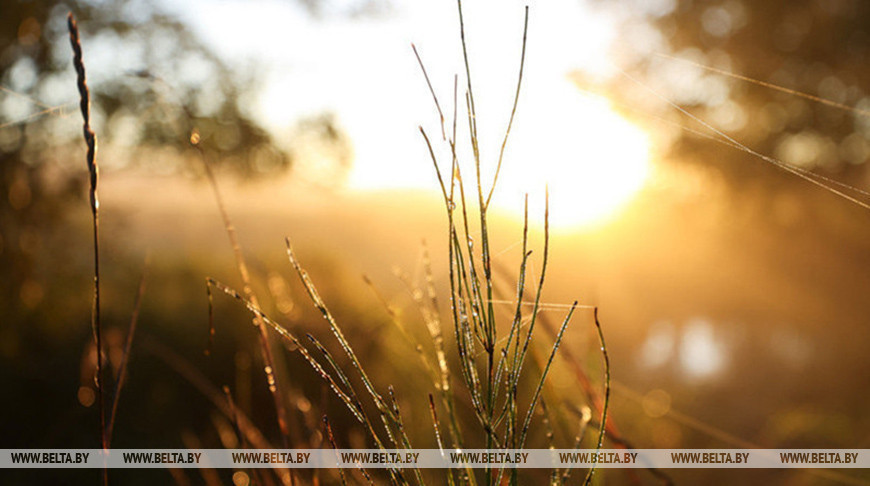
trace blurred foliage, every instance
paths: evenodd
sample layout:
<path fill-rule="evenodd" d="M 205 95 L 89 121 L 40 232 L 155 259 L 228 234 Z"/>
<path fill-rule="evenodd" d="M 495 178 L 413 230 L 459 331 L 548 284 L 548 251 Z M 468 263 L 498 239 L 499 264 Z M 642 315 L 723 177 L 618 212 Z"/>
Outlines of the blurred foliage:
<path fill-rule="evenodd" d="M 325 113 L 316 116 L 303 118 L 299 120 L 291 133 L 289 151 L 293 159 L 300 162 L 294 166 L 294 176 L 309 184 L 328 189 L 339 187 L 345 182 L 353 164 L 354 152 L 351 139 L 342 129 L 337 116 L 332 113 Z"/>
<path fill-rule="evenodd" d="M 623 35 L 617 45 L 624 68 L 648 86 L 753 149 L 799 167 L 816 171 L 859 186 L 868 173 L 866 163 L 870 157 L 870 84 L 870 3 L 859 0 L 784 0 L 759 2 L 735 0 L 667 0 L 651 2 L 626 2 L 623 6 Z M 729 150 L 685 130 L 640 115 L 645 124 L 652 124 L 667 133 L 671 155 L 678 160 L 714 168 L 739 191 L 771 168 L 751 160 L 738 150 Z M 615 76 L 608 90 L 626 105 L 712 136 L 708 130 L 679 113 L 647 90 L 623 76 Z M 820 97 L 864 112 L 845 110 L 704 69 L 701 65 Z M 764 178 L 763 184 L 771 184 L 770 178 Z"/>
<path fill-rule="evenodd" d="M 186 169 L 189 133 L 195 128 L 199 132 L 205 152 L 217 155 L 210 158 L 245 176 L 272 174 L 289 166 L 290 155 L 276 147 L 273 139 L 245 105 L 244 95 L 256 85 L 256 74 L 232 69 L 194 36 L 180 20 L 165 15 L 149 3 L 130 0 L 75 2 L 11 0 L 3 4 L 0 20 L 0 227 L 0 310 L 8 318 L 39 303 L 45 291 L 38 281 L 36 265 L 39 248 L 60 231 L 58 226 L 71 206 L 66 203 L 83 194 L 85 179 L 83 152 L 78 157 L 81 132 L 66 21 L 67 12 L 73 12 L 79 21 L 92 96 L 92 115 L 102 151 L 97 158 L 104 171 L 138 163 L 161 171 Z"/>
<path fill-rule="evenodd" d="M 388 13 L 393 7 L 393 2 L 390 0 L 351 0 L 335 1 L 313 0 L 300 0 L 301 3 L 313 17 L 343 17 L 348 18 L 369 17 Z"/>

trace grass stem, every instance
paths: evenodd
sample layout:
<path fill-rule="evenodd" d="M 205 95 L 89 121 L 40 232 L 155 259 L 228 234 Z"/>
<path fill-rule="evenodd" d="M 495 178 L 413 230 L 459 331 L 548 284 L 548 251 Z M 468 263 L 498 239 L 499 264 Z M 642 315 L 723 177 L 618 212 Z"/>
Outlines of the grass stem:
<path fill-rule="evenodd" d="M 89 197 L 92 216 L 94 267 L 94 296 L 92 312 L 92 327 L 95 338 L 97 360 L 96 373 L 97 397 L 100 428 L 100 443 L 103 450 L 108 448 L 106 431 L 105 398 L 103 378 L 103 358 L 100 289 L 99 226 L 99 204 L 98 191 L 99 169 L 96 158 L 97 142 L 96 136 L 90 125 L 90 92 L 87 84 L 85 66 L 83 61 L 82 50 L 77 23 L 71 11 L 67 18 L 67 23 L 73 55 L 73 64 L 77 74 L 77 85 L 80 96 L 80 108 L 83 120 L 83 134 L 87 149 L 86 161 L 90 179 Z M 108 484 L 107 469 L 103 467 L 102 481 L 104 485 Z"/>

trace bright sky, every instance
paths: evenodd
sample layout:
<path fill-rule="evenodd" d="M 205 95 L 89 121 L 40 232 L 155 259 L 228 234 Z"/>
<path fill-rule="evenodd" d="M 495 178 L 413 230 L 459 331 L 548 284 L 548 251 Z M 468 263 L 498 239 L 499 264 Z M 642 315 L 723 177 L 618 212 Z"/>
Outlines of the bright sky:
<path fill-rule="evenodd" d="M 326 16 L 316 21 L 296 1 L 197 0 L 167 7 L 186 17 L 198 32 L 217 47 L 230 62 L 267 65 L 267 80 L 255 110 L 279 133 L 284 133 L 301 117 L 331 111 L 352 140 L 355 159 L 348 183 L 351 189 L 418 188 L 437 189 L 437 183 L 417 125 L 422 125 L 434 141 L 441 139 L 436 109 L 410 46 L 414 42 L 423 58 L 449 124 L 452 118 L 453 74 L 460 73 L 460 117 L 464 112 L 464 81 L 457 8 L 453 1 L 417 0 L 393 5 L 389 12 L 374 17 L 348 18 Z M 647 174 L 648 152 L 646 136 L 611 110 L 606 100 L 582 95 L 569 80 L 568 73 L 581 68 L 587 75 L 607 75 L 612 71 L 606 57 L 614 35 L 613 20 L 575 0 L 531 2 L 525 74 L 516 118 L 495 203 L 521 211 L 523 192 L 530 192 L 532 211 L 541 211 L 544 186 L 549 183 L 554 223 L 575 224 L 597 221 L 614 211 L 641 187 Z M 521 47 L 524 2 L 512 0 L 486 1 L 466 0 L 463 5 L 479 128 L 485 181 L 491 178 L 513 100 Z M 465 117 L 460 118 L 460 141 L 467 140 Z M 441 149 L 442 163 L 449 166 L 448 151 Z"/>

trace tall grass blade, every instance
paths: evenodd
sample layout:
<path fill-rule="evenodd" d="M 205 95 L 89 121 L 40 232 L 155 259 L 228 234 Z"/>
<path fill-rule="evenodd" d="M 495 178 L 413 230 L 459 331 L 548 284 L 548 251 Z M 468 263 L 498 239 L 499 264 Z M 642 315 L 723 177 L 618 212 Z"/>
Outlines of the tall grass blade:
<path fill-rule="evenodd" d="M 367 414 L 358 395 L 344 372 L 326 348 L 315 338 L 311 335 L 307 334 L 308 338 L 323 355 L 346 389 L 342 390 L 349 401 L 348 406 L 353 408 L 356 418 L 367 428 L 367 432 L 371 435 L 378 448 L 384 448 L 382 441 L 375 431 L 374 426 Z"/>
<path fill-rule="evenodd" d="M 589 407 L 584 406 L 581 410 L 581 415 L 579 423 L 578 431 L 574 439 L 572 449 L 578 449 L 582 443 L 590 421 L 591 421 L 592 414 Z M 574 468 L 566 468 L 559 479 L 560 484 L 565 484 L 568 480 L 573 469 Z"/>
<path fill-rule="evenodd" d="M 250 275 L 236 231 L 225 205 L 223 198 L 207 156 L 199 143 L 200 139 L 198 132 L 193 131 L 190 138 L 191 143 L 199 154 L 221 216 L 236 261 L 236 265 L 242 281 L 244 295 L 254 306 L 259 308 L 258 300 L 252 288 Z M 253 322 L 258 332 L 258 338 L 268 387 L 273 399 L 276 412 L 276 416 L 284 447 L 289 447 L 290 441 L 286 410 L 283 389 L 279 384 L 275 371 L 274 361 L 270 345 L 266 324 L 255 314 Z M 209 332 L 214 330 L 212 325 Z M 291 479 L 293 474 L 291 470 Z"/>
<path fill-rule="evenodd" d="M 106 432 L 106 438 L 107 448 L 111 443 L 121 392 L 126 381 L 127 371 L 131 351 L 140 312 L 142 299 L 144 295 L 149 264 L 150 264 L 150 254 L 146 257 L 139 283 L 124 348 L 116 382 L 109 420 Z"/>
<path fill-rule="evenodd" d="M 80 109 L 83 120 L 83 135 L 87 148 L 86 161 L 90 179 L 89 196 L 92 217 L 94 268 L 94 295 L 92 313 L 92 327 L 95 339 L 97 355 L 96 377 L 100 440 L 101 448 L 105 450 L 108 448 L 106 429 L 105 400 L 103 373 L 103 357 L 100 292 L 99 224 L 99 204 L 98 191 L 99 169 L 96 157 L 97 143 L 97 138 L 90 125 L 90 93 L 87 83 L 85 66 L 83 60 L 81 43 L 76 21 L 71 11 L 67 18 L 67 23 L 73 55 L 73 64 L 77 74 L 77 86 L 80 97 Z M 105 486 L 108 482 L 108 471 L 104 466 L 102 474 L 102 482 Z"/>
<path fill-rule="evenodd" d="M 517 448 L 523 448 L 529 429 L 530 424 L 539 398 L 548 374 L 550 368 L 561 343 L 565 331 L 571 319 L 577 304 L 576 300 L 573 306 L 568 312 L 563 322 L 543 371 L 540 379 L 537 385 L 523 424 L 520 438 L 517 444 Z"/>
<path fill-rule="evenodd" d="M 610 363 L 602 329 L 598 317 L 598 310 L 596 306 L 593 312 L 594 320 L 598 335 L 604 362 L 604 403 L 601 415 L 599 433 L 596 446 L 596 451 L 600 450 L 603 445 L 606 430 L 607 416 L 609 406 L 610 392 Z M 590 485 L 595 471 L 595 459 L 598 455 L 593 455 L 593 465 L 588 472 L 584 484 Z"/>
<path fill-rule="evenodd" d="M 389 304 L 374 284 L 368 277 L 364 275 L 363 279 L 366 284 L 370 288 L 384 308 L 391 321 L 399 331 L 403 338 L 413 347 L 423 366 L 436 384 L 439 382 L 438 374 L 425 353 L 422 346 L 409 332 L 405 324 L 398 314 Z"/>
<path fill-rule="evenodd" d="M 159 359 L 177 374 L 190 384 L 213 404 L 217 410 L 229 420 L 233 420 L 233 416 L 237 417 L 238 424 L 247 441 L 254 447 L 260 449 L 275 449 L 274 445 L 269 442 L 249 417 L 236 407 L 235 414 L 228 405 L 225 394 L 213 384 L 195 367 L 188 361 L 172 349 L 156 339 L 140 332 L 140 344 L 143 351 Z M 274 466 L 273 471 L 284 486 L 291 484 L 288 471 Z"/>
<path fill-rule="evenodd" d="M 380 394 L 375 390 L 374 386 L 361 364 L 359 360 L 338 324 L 320 296 L 316 288 L 307 273 L 301 266 L 296 258 L 288 237 L 285 239 L 288 259 L 296 271 L 314 305 L 321 313 L 324 318 L 328 323 L 332 332 L 345 352 L 351 360 L 353 366 L 359 374 L 366 388 L 380 411 L 387 414 L 391 415 L 391 412 Z"/>
<path fill-rule="evenodd" d="M 333 431 L 328 419 L 327 415 L 324 415 L 322 419 L 326 433 L 328 439 L 334 450 L 338 450 L 337 444 L 334 436 Z M 345 474 L 343 468 L 338 468 L 339 477 L 342 485 L 346 486 L 347 484 Z"/>
<path fill-rule="evenodd" d="M 442 138 L 442 140 L 446 140 L 445 122 L 445 118 L 441 109 L 440 104 L 422 60 L 414 43 L 412 43 L 411 46 L 426 81 L 428 87 L 432 96 L 440 119 L 440 123 Z"/>
<path fill-rule="evenodd" d="M 392 384 L 388 388 L 390 400 L 390 405 L 395 419 L 394 424 L 398 432 L 403 447 L 407 449 L 411 449 L 413 448 L 407 435 L 401 413 L 395 395 Z M 416 480 L 419 485 L 424 486 L 425 482 L 421 473 L 420 468 L 413 468 Z"/>
<path fill-rule="evenodd" d="M 490 190 L 483 207 L 488 208 L 496 186 L 500 172 L 507 143 L 515 116 L 519 99 L 523 77 L 524 65 L 527 41 L 528 24 L 529 14 L 529 7 L 525 6 L 525 14 L 521 55 L 518 79 L 512 108 L 505 134 L 501 146 L 498 161 Z"/>
<path fill-rule="evenodd" d="M 242 303 L 249 311 L 260 319 L 291 344 L 294 349 L 298 349 L 303 357 L 321 378 L 325 380 L 330 387 L 336 394 L 348 407 L 355 416 L 362 423 L 366 422 L 359 414 L 352 400 L 314 358 L 298 339 L 288 330 L 270 318 L 239 293 L 215 280 L 208 277 L 207 285 L 212 286 L 218 289 Z"/>

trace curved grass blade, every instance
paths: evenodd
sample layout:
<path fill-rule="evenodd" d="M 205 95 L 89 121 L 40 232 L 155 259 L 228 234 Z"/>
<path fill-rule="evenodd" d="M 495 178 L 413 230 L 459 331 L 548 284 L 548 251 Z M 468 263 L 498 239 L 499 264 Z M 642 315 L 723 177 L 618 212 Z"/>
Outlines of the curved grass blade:
<path fill-rule="evenodd" d="M 596 452 L 602 448 L 606 431 L 607 415 L 609 406 L 610 390 L 610 363 L 602 329 L 598 317 L 598 308 L 596 307 L 593 312 L 594 320 L 598 335 L 604 362 L 604 404 L 602 409 L 599 433 L 596 448 Z M 584 484 L 588 486 L 591 482 L 595 471 L 595 461 L 593 460 L 593 465 L 588 472 Z M 593 458 L 598 458 L 596 453 Z"/>

